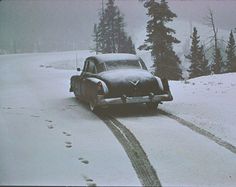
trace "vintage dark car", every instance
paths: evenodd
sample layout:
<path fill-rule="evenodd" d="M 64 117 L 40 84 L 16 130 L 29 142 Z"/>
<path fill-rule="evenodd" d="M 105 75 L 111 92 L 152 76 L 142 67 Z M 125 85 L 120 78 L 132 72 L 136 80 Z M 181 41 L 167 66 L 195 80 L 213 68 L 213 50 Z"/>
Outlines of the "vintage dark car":
<path fill-rule="evenodd" d="M 149 109 L 153 110 L 157 109 L 158 104 L 164 101 L 169 101 L 173 100 L 169 87 L 167 79 L 161 79 L 153 75 L 148 71 L 146 66 L 142 59 L 133 54 L 102 54 L 89 57 L 85 60 L 83 69 L 80 75 L 75 75 L 71 77 L 70 92 L 74 92 L 75 96 L 80 100 L 87 102 L 92 111 L 100 107 L 106 107 L 110 105 L 118 104 L 141 103 L 146 103 Z M 80 71 L 80 67 L 76 70 Z"/>

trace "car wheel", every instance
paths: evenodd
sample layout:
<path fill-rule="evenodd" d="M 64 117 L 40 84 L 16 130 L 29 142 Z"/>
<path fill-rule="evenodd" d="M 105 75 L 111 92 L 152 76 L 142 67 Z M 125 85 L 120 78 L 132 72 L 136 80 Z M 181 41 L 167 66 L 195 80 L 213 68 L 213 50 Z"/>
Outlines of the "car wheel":
<path fill-rule="evenodd" d="M 155 103 L 149 102 L 151 103 L 146 103 L 147 106 L 149 110 L 153 111 L 157 110 L 158 104 L 159 103 Z"/>
<path fill-rule="evenodd" d="M 73 92 L 77 100 L 78 99 L 79 101 L 79 96 L 78 93 L 77 95 L 75 91 Z"/>
<path fill-rule="evenodd" d="M 97 109 L 98 108 L 93 101 L 89 101 L 89 107 L 92 112 L 95 112 Z"/>

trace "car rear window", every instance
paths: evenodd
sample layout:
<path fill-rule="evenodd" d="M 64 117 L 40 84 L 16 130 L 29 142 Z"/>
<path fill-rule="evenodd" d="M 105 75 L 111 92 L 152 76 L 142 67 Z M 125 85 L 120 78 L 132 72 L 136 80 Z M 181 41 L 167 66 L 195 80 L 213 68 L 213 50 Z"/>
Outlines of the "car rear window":
<path fill-rule="evenodd" d="M 124 60 L 120 61 L 108 61 L 104 63 L 104 65 L 107 71 L 108 70 L 123 69 L 142 69 L 142 66 L 138 60 Z"/>

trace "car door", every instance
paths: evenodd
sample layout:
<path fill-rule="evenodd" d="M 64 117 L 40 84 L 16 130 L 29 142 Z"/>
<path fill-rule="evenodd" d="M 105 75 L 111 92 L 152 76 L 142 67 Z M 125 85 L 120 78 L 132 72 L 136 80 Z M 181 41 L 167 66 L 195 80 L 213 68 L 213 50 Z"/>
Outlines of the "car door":
<path fill-rule="evenodd" d="M 95 62 L 93 59 L 88 59 L 87 61 L 86 59 L 86 64 L 85 69 L 82 76 L 82 82 L 81 87 L 82 97 L 86 100 L 88 101 L 90 99 L 91 93 L 91 88 L 89 82 L 91 82 L 87 79 L 90 77 L 93 77 L 96 72 L 97 72 Z"/>
<path fill-rule="evenodd" d="M 75 77 L 77 78 L 73 81 L 74 83 L 74 91 L 76 96 L 81 99 L 84 100 L 83 95 L 83 88 L 82 84 L 83 86 L 84 75 L 86 72 L 86 71 L 88 64 L 86 60 L 84 63 L 84 65 L 83 69 L 80 75 L 78 76 Z"/>

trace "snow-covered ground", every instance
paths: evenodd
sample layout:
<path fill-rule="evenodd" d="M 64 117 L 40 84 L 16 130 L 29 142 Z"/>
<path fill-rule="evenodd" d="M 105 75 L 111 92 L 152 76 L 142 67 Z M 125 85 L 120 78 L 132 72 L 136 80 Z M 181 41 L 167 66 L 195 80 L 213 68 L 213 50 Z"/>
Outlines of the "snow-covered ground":
<path fill-rule="evenodd" d="M 90 51 L 12 55 L 0 55 L 0 169 L 0 185 L 94 185 L 141 185 L 130 161 L 124 150 L 113 134 L 97 116 L 90 112 L 87 106 L 78 102 L 68 90 L 71 75 L 76 74 L 75 66 L 82 67 L 83 60 L 89 55 Z M 236 159 L 235 154 L 205 137 L 194 132 L 175 121 L 159 114 L 155 115 L 147 111 L 145 107 L 140 107 L 124 110 L 122 115 L 118 113 L 115 117 L 123 123 L 136 137 L 140 143 L 157 173 L 163 186 L 236 186 Z M 236 128 L 234 124 L 236 117 L 236 100 L 234 100 L 236 81 L 236 73 L 221 75 L 215 75 L 189 80 L 187 84 L 180 81 L 171 81 L 170 85 L 174 98 L 173 102 L 165 102 L 160 108 L 190 121 L 236 146 Z"/>
<path fill-rule="evenodd" d="M 58 69 L 58 67 L 66 67 L 54 63 L 57 61 L 61 64 L 67 62 L 71 63 L 75 58 L 76 52 L 66 52 L 64 53 L 34 54 L 12 55 L 0 56 L 0 185 L 79 185 L 83 186 L 96 184 L 101 185 L 132 185 L 136 186 L 140 184 L 129 160 L 121 146 L 107 127 L 86 107 L 77 102 L 73 95 L 69 91 L 70 76 L 77 73 L 75 70 L 70 70 Z M 77 58 L 84 58 L 88 52 L 80 52 Z"/>
<path fill-rule="evenodd" d="M 161 108 L 169 112 L 181 117 L 185 119 L 193 122 L 200 127 L 209 131 L 221 138 L 228 141 L 234 145 L 236 145 L 236 127 L 235 123 L 236 117 L 236 100 L 233 98 L 236 94 L 236 73 L 226 73 L 228 74 L 214 75 L 204 76 L 188 80 L 186 83 L 183 81 L 170 81 L 170 87 L 173 93 L 174 101 L 161 105 Z"/>

